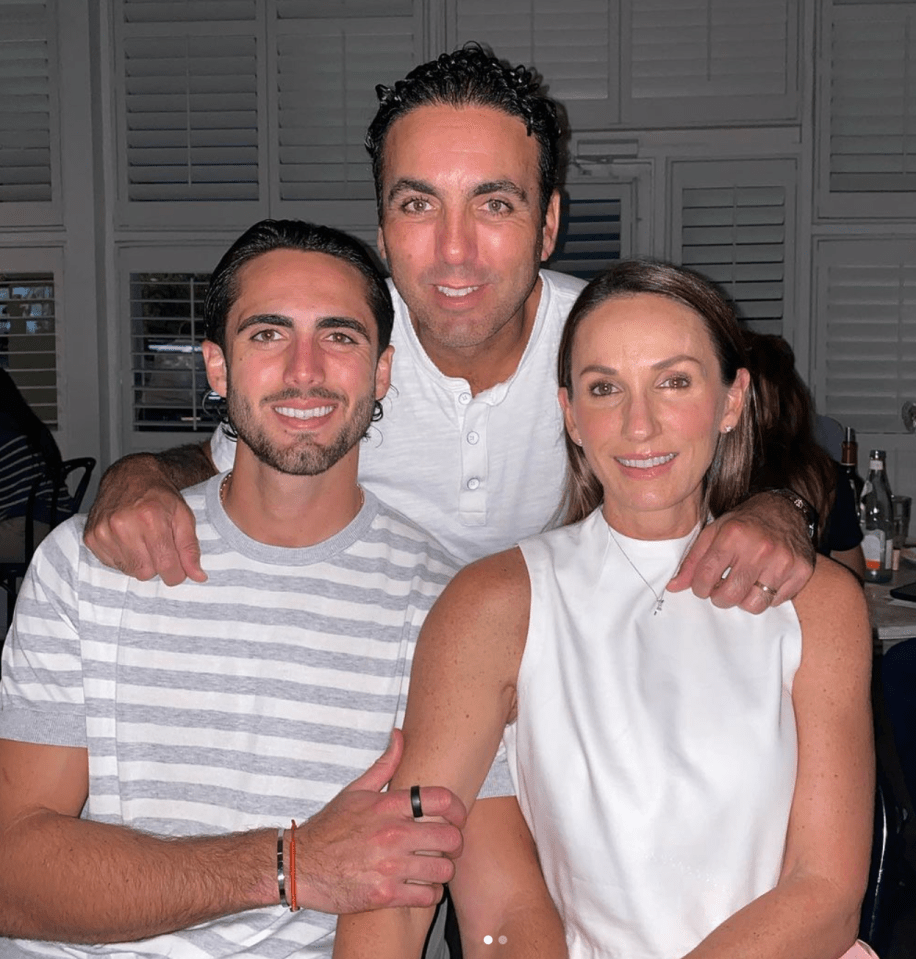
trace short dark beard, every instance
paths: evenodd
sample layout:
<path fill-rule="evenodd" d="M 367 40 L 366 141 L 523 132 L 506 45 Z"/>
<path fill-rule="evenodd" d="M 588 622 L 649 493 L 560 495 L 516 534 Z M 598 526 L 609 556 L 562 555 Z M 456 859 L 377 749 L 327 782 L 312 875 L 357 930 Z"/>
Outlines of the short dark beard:
<path fill-rule="evenodd" d="M 290 475 L 318 475 L 328 470 L 344 457 L 366 433 L 371 425 L 375 402 L 374 394 L 366 394 L 354 403 L 351 417 L 330 444 L 323 446 L 316 443 L 305 433 L 300 444 L 281 450 L 273 446 L 268 438 L 255 424 L 250 404 L 245 400 L 235 397 L 231 383 L 227 382 L 227 410 L 229 421 L 241 441 L 245 443 L 259 460 L 276 471 Z M 341 401 L 342 397 L 332 391 L 315 388 L 304 394 L 309 397 Z M 301 398 L 303 394 L 297 391 L 290 391 L 288 396 L 279 395 L 272 401 L 281 401 L 285 398 Z"/>

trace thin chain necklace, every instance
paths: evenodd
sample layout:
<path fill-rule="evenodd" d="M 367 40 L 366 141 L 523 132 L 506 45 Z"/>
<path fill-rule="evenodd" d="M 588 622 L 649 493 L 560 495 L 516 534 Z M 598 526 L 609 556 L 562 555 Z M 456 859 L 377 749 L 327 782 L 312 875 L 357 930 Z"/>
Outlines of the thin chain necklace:
<path fill-rule="evenodd" d="M 226 489 L 232 475 L 233 470 L 230 470 L 223 479 L 220 484 L 219 491 L 219 499 L 221 504 L 224 505 L 225 503 Z"/>
<path fill-rule="evenodd" d="M 661 594 L 656 591 L 632 560 L 623 547 L 610 524 L 607 525 L 608 530 L 617 547 L 630 566 L 647 587 L 655 599 L 656 603 L 653 612 L 653 616 L 657 615 L 662 609 L 664 604 L 666 587 L 662 589 Z M 699 526 L 694 532 L 681 554 L 676 568 L 679 568 L 682 561 L 699 534 L 703 526 Z"/>
<path fill-rule="evenodd" d="M 231 469 L 223 479 L 220 484 L 219 491 L 219 499 L 221 504 L 225 506 L 225 499 L 227 487 L 233 472 Z M 365 498 L 363 490 L 361 486 L 357 483 L 357 489 L 360 496 L 360 504 L 358 508 L 358 512 L 361 510 L 365 503 Z"/>

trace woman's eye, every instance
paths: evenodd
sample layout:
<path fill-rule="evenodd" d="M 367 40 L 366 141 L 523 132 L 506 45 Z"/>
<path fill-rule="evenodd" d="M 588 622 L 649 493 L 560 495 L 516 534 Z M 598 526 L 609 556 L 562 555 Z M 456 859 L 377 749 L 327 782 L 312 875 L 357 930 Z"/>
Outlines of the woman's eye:
<path fill-rule="evenodd" d="M 690 378 L 681 374 L 676 374 L 668 377 L 662 383 L 663 386 L 677 389 L 682 389 L 690 386 Z"/>
<path fill-rule="evenodd" d="M 599 396 L 604 396 L 612 394 L 615 390 L 614 385 L 610 383 L 601 381 L 593 384 L 589 387 L 589 391 L 592 395 Z"/>

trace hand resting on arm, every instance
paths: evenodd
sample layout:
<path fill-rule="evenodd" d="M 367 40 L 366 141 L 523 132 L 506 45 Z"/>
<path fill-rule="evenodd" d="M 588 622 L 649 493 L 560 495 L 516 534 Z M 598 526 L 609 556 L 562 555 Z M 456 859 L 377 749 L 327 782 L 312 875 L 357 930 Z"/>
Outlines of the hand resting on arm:
<path fill-rule="evenodd" d="M 276 827 L 209 837 L 167 838 L 78 818 L 89 790 L 86 750 L 0 740 L 0 844 L 4 851 L 4 867 L 0 874 L 0 936 L 88 943 L 132 941 L 181 929 L 215 918 L 278 903 Z M 460 855 L 465 806 L 445 788 L 423 788 L 423 806 L 441 822 L 415 822 L 407 792 L 379 793 L 400 761 L 404 741 L 396 730 L 388 749 L 374 765 L 296 830 L 297 893 L 299 906 L 334 913 L 394 906 L 425 906 L 437 901 L 454 871 L 452 859 Z M 419 855 L 416 850 L 428 850 L 440 855 Z"/>
<path fill-rule="evenodd" d="M 87 546 L 103 563 L 139 580 L 149 580 L 158 574 L 167 585 L 176 585 L 188 577 L 201 583 L 207 578 L 200 564 L 200 553 L 193 517 L 179 491 L 213 476 L 216 472 L 209 450 L 209 443 L 184 446 L 157 454 L 136 454 L 125 457 L 112 465 L 103 475 L 98 495 L 89 514 L 84 537 Z"/>

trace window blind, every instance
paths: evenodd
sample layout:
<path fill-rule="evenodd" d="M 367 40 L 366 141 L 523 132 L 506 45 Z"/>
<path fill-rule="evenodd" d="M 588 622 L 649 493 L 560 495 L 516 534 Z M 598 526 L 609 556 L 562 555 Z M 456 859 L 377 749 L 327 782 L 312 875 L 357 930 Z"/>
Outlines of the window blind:
<path fill-rule="evenodd" d="M 554 256 L 550 263 L 550 268 L 588 280 L 620 259 L 623 204 L 618 188 L 608 185 L 570 183 L 562 204 L 561 231 Z"/>
<path fill-rule="evenodd" d="M 673 233 L 674 259 L 716 281 L 739 307 L 741 315 L 762 332 L 782 333 L 787 301 L 792 295 L 791 264 L 793 260 L 795 226 L 794 161 L 688 161 L 674 165 L 676 221 Z"/>
<path fill-rule="evenodd" d="M 0 365 L 7 370 L 31 407 L 52 430 L 58 427 L 56 311 L 54 274 L 29 272 L 0 274 Z"/>
<path fill-rule="evenodd" d="M 797 70 L 800 6 L 797 0 L 631 0 L 623 5 L 621 61 L 622 73 L 622 116 L 625 122 L 651 127 L 732 120 L 740 122 L 795 118 L 798 110 Z M 689 111 L 682 106 L 689 99 Z"/>
<path fill-rule="evenodd" d="M 916 192 L 916 10 L 912 4 L 840 4 L 833 8 L 829 63 L 829 144 L 827 152 L 829 190 L 833 193 L 852 192 Z"/>
<path fill-rule="evenodd" d="M 890 434 L 905 432 L 900 413 L 903 401 L 913 399 L 916 380 L 916 242 L 910 239 L 879 240 L 862 239 L 822 241 L 817 250 L 817 359 L 820 405 L 825 413 L 863 433 Z"/>
<path fill-rule="evenodd" d="M 209 281 L 209 273 L 130 273 L 131 370 L 133 389 L 133 428 L 141 432 L 173 431 L 182 432 L 211 431 L 216 423 L 204 406 L 204 397 L 209 391 L 200 344 L 204 337 L 203 320 L 203 305 Z"/>
<path fill-rule="evenodd" d="M 52 0 L 4 0 L 0 5 L 0 202 L 46 202 L 52 199 L 52 127 L 56 122 L 56 97 L 53 90 L 56 79 L 56 58 L 53 54 Z"/>

